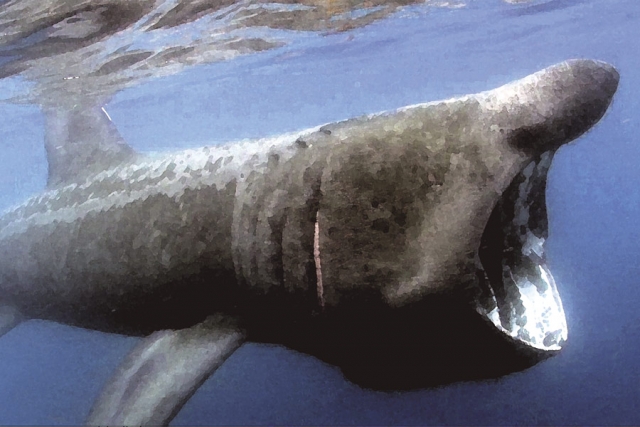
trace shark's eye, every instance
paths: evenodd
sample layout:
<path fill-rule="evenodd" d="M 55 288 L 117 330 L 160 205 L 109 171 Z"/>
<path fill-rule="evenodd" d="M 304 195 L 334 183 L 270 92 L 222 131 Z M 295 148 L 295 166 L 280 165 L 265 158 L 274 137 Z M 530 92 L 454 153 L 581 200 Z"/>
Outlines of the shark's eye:
<path fill-rule="evenodd" d="M 482 294 L 478 301 L 478 311 L 504 332 L 520 343 L 542 350 L 559 350 L 567 338 L 567 326 L 561 300 L 553 277 L 546 264 L 543 247 L 547 236 L 547 222 L 545 198 L 546 177 L 553 153 L 545 153 L 536 161 L 529 164 L 513 181 L 493 210 L 484 232 L 479 250 L 480 263 L 479 272 Z"/>

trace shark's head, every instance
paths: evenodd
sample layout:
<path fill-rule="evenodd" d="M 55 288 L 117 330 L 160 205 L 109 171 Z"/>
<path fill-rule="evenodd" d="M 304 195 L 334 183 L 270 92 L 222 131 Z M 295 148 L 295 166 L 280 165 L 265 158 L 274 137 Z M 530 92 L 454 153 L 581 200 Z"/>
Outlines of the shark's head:
<path fill-rule="evenodd" d="M 439 295 L 455 295 L 471 304 L 487 321 L 517 343 L 544 353 L 560 349 L 567 338 L 567 328 L 561 300 L 543 251 L 548 232 L 545 199 L 546 176 L 555 150 L 589 130 L 605 113 L 617 88 L 619 75 L 611 65 L 591 60 L 570 60 L 494 90 L 450 100 L 407 107 L 398 111 L 329 125 L 301 140 L 305 147 L 319 148 L 305 157 L 304 165 L 323 165 L 315 169 L 306 167 L 318 179 L 315 259 L 320 301 L 329 309 L 347 304 L 351 307 L 374 300 L 390 308 L 400 308 Z"/>

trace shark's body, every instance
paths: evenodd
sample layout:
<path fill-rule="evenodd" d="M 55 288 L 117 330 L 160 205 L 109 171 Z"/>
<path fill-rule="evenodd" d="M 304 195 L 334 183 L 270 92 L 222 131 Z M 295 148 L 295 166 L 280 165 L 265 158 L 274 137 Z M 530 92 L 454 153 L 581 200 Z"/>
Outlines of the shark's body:
<path fill-rule="evenodd" d="M 50 112 L 47 147 L 50 167 L 49 190 L 5 214 L 0 220 L 0 302 L 27 317 L 42 318 L 107 331 L 150 335 L 128 357 L 93 409 L 89 423 L 167 423 L 201 382 L 246 338 L 283 342 L 315 353 L 325 346 L 349 347 L 349 332 L 358 336 L 389 332 L 396 326 L 450 338 L 451 328 L 463 335 L 477 319 L 490 319 L 502 337 L 540 352 L 558 349 L 567 336 L 562 309 L 542 251 L 547 232 L 544 205 L 545 178 L 554 150 L 590 129 L 604 114 L 618 85 L 618 74 L 611 66 L 593 60 L 567 61 L 495 90 L 450 100 L 407 107 L 397 111 L 354 119 L 276 138 L 149 157 L 138 155 L 123 144 L 112 125 L 93 113 L 73 112 L 64 120 Z M 541 297 L 542 310 L 537 312 L 527 291 Z M 471 306 L 484 316 L 466 317 Z"/>

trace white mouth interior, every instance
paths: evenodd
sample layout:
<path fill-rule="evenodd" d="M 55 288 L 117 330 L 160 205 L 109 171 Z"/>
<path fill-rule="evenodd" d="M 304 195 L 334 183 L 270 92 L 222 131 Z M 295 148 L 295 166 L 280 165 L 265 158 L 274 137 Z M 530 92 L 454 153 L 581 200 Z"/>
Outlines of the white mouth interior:
<path fill-rule="evenodd" d="M 561 300 L 553 277 L 546 264 L 543 247 L 547 236 L 547 223 L 545 199 L 546 177 L 553 153 L 547 152 L 536 161 L 530 163 L 514 180 L 494 209 L 483 236 L 479 253 L 480 263 L 478 267 L 481 291 L 478 301 L 477 310 L 491 321 L 497 328 L 517 341 L 531 347 L 545 351 L 559 351 L 567 338 L 567 325 Z"/>
<path fill-rule="evenodd" d="M 513 281 L 512 285 L 516 286 L 519 293 L 519 299 L 503 304 L 498 304 L 495 299 L 495 306 L 490 312 L 482 311 L 499 329 L 513 338 L 530 346 L 543 350 L 560 350 L 567 337 L 567 326 L 562 303 L 556 288 L 555 281 L 545 265 L 539 265 L 540 279 L 539 283 L 533 283 L 527 279 Z M 500 311 L 511 310 L 506 316 L 507 320 L 504 323 L 500 316 Z"/>

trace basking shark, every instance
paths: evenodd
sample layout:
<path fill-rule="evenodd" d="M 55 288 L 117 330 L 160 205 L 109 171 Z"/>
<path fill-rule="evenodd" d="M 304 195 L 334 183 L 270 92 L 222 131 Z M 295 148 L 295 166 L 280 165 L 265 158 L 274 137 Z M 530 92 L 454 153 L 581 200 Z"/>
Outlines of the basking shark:
<path fill-rule="evenodd" d="M 557 352 L 568 337 L 560 296 L 543 254 L 547 230 L 545 199 L 546 176 L 555 150 L 586 132 L 603 117 L 618 86 L 619 74 L 610 64 L 591 60 L 569 60 L 493 90 L 338 122 L 283 136 L 164 154 L 143 155 L 129 148 L 102 107 L 78 107 L 69 111 L 45 110 L 49 174 L 47 190 L 5 213 L 0 220 L 0 332 L 5 332 L 22 319 L 37 318 L 103 331 L 144 336 L 116 371 L 89 413 L 88 424 L 168 424 L 192 394 L 245 340 L 276 342 L 318 355 L 358 377 L 359 367 L 376 365 L 377 373 L 387 379 L 406 369 L 411 375 L 421 362 L 432 375 L 445 364 L 472 376 L 476 363 L 454 363 L 459 352 L 497 367 L 506 348 L 530 358 Z"/>

